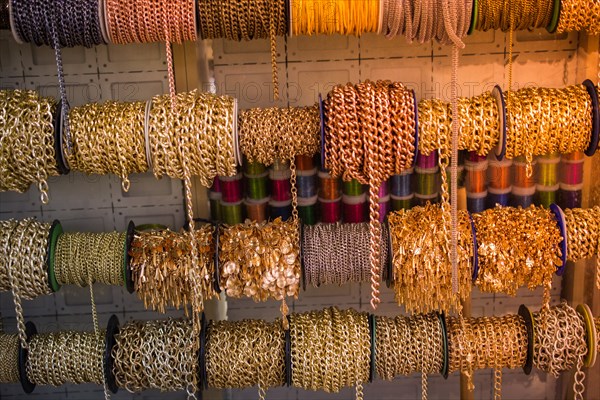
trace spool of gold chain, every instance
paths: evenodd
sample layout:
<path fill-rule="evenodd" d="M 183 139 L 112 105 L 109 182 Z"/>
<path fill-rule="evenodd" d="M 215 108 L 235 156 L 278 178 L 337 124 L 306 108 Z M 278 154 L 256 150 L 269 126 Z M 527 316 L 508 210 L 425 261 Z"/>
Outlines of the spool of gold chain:
<path fill-rule="evenodd" d="M 575 262 L 596 256 L 596 286 L 600 290 L 600 206 L 594 206 L 593 208 L 585 209 L 580 208 L 566 209 L 564 211 L 568 242 L 567 260 Z"/>
<path fill-rule="evenodd" d="M 546 28 L 549 24 L 552 17 L 555 2 L 551 0 L 478 0 L 478 8 L 476 25 L 476 29 L 481 31 L 494 30 L 500 29 L 505 32 L 511 30 L 511 24 L 514 30 L 531 30 L 535 28 Z"/>
<path fill-rule="evenodd" d="M 47 178 L 59 174 L 56 165 L 54 145 L 54 136 L 53 115 L 56 108 L 55 99 L 43 97 L 33 91 L 11 90 L 0 90 L 0 129 L 1 135 L 0 156 L 0 191 L 12 191 L 23 192 L 27 191 L 31 184 L 36 183 L 39 189 L 42 203 L 47 204 L 49 200 Z"/>
<path fill-rule="evenodd" d="M 560 5 L 560 13 L 556 33 L 585 31 L 590 35 L 600 35 L 600 0 L 561 0 Z"/>
<path fill-rule="evenodd" d="M 20 381 L 19 366 L 18 356 L 19 350 L 19 339 L 18 335 L 7 334 L 0 331 L 0 383 L 16 383 Z"/>

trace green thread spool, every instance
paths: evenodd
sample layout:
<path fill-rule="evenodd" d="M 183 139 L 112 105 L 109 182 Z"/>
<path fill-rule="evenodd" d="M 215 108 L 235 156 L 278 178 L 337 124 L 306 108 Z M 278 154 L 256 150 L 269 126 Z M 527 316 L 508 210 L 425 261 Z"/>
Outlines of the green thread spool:
<path fill-rule="evenodd" d="M 439 201 L 439 193 L 437 192 L 429 195 L 423 195 L 416 193 L 414 197 L 414 205 L 419 206 L 424 206 L 428 203 L 433 203 L 431 204 L 438 203 Z"/>
<path fill-rule="evenodd" d="M 246 197 L 255 200 L 259 200 L 268 197 L 268 172 L 264 171 L 261 175 L 254 175 L 244 174 L 245 178 L 245 183 Z"/>
<path fill-rule="evenodd" d="M 220 192 L 209 191 L 208 194 L 210 209 L 211 220 L 215 222 L 222 222 L 222 215 L 221 200 L 222 196 Z"/>
<path fill-rule="evenodd" d="M 286 171 L 290 169 L 289 163 L 288 162 L 277 159 L 273 162 L 272 169 L 274 171 Z"/>
<path fill-rule="evenodd" d="M 317 211 L 318 209 L 317 204 L 317 200 L 318 196 L 314 196 L 309 198 L 298 198 L 298 207 L 297 207 L 300 220 L 301 220 L 304 225 L 315 225 L 318 221 Z"/>
<path fill-rule="evenodd" d="M 406 196 L 401 196 L 389 195 L 391 196 L 391 200 L 392 206 L 393 211 L 405 210 L 409 210 L 412 206 L 412 203 L 414 198 L 414 194 L 411 194 Z"/>
<path fill-rule="evenodd" d="M 244 166 L 244 170 L 245 174 L 255 176 L 260 175 L 266 172 L 266 167 L 264 164 L 257 162 L 251 162 L 245 161 Z"/>
<path fill-rule="evenodd" d="M 438 185 L 439 167 L 426 169 L 415 167 L 416 187 L 416 193 L 422 196 L 429 196 L 438 193 Z"/>
<path fill-rule="evenodd" d="M 553 186 L 559 183 L 558 176 L 558 166 L 560 161 L 560 157 L 548 156 L 540 156 L 537 160 L 537 184 L 544 186 Z"/>
<path fill-rule="evenodd" d="M 537 184 L 536 187 L 536 193 L 534 197 L 534 201 L 536 205 L 548 208 L 550 207 L 550 205 L 557 202 L 557 198 L 559 188 L 559 184 L 551 186 L 546 186 Z"/>
<path fill-rule="evenodd" d="M 353 179 L 349 181 L 343 181 L 343 194 L 347 195 L 348 196 L 358 196 L 362 195 L 366 191 L 363 185 L 359 183 L 357 179 Z"/>
<path fill-rule="evenodd" d="M 222 219 L 223 223 L 230 225 L 241 224 L 243 221 L 242 200 L 237 202 L 231 203 L 221 202 L 221 211 Z"/>

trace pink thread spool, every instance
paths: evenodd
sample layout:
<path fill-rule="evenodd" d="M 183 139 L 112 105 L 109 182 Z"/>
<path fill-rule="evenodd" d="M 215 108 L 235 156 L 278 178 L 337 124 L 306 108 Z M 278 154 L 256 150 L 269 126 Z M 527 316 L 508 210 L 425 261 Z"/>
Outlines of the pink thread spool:
<path fill-rule="evenodd" d="M 320 212 L 321 218 L 321 222 L 326 223 L 334 223 L 342 220 L 342 206 L 341 197 L 334 200 L 330 200 L 319 198 Z"/>
<path fill-rule="evenodd" d="M 234 177 L 229 177 L 223 176 L 219 177 L 220 185 L 222 196 L 222 201 L 229 203 L 234 203 L 243 200 L 242 187 L 242 173 L 237 173 Z"/>
<path fill-rule="evenodd" d="M 269 169 L 270 187 L 270 192 L 272 200 L 278 202 L 283 201 L 287 201 L 291 199 L 291 185 L 290 181 L 291 171 L 288 169 L 281 170 Z"/>

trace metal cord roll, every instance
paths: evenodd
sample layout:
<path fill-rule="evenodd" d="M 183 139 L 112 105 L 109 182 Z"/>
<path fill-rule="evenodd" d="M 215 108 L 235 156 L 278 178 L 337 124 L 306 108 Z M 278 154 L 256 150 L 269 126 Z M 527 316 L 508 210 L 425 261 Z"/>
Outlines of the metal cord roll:
<path fill-rule="evenodd" d="M 552 17 L 554 6 L 557 3 L 552 0 L 537 0 L 533 1 L 525 0 L 477 0 L 478 9 L 477 14 L 476 29 L 483 31 L 500 29 L 505 32 L 511 30 L 511 25 L 513 30 L 531 30 L 535 28 L 546 28 L 549 24 Z"/>
<path fill-rule="evenodd" d="M 16 383 L 20 381 L 19 366 L 18 356 L 19 354 L 19 336 L 0 332 L 0 383 Z"/>

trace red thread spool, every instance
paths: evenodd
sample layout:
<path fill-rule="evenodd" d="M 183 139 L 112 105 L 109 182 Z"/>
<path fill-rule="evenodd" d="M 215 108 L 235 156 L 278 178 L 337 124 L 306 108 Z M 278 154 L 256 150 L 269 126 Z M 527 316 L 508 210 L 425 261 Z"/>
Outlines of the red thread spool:
<path fill-rule="evenodd" d="M 299 170 L 306 171 L 311 170 L 315 168 L 314 159 L 312 156 L 302 155 L 297 155 L 295 158 L 295 164 L 297 169 Z"/>
<path fill-rule="evenodd" d="M 584 163 L 583 161 L 571 162 L 566 162 L 562 161 L 560 168 L 560 182 L 569 185 L 578 185 L 583 183 L 583 177 Z"/>
<path fill-rule="evenodd" d="M 341 197 L 333 200 L 329 200 L 320 198 L 319 199 L 321 218 L 321 222 L 326 223 L 334 223 L 340 221 L 342 217 L 341 213 L 342 206 Z"/>
<path fill-rule="evenodd" d="M 220 181 L 218 176 L 215 176 L 213 182 L 213 183 L 210 189 L 214 192 L 221 192 L 221 188 Z"/>
<path fill-rule="evenodd" d="M 319 171 L 318 175 L 319 179 L 319 198 L 326 200 L 335 200 L 341 197 L 341 180 L 338 178 L 334 178 L 326 171 Z"/>
<path fill-rule="evenodd" d="M 584 152 L 573 152 L 575 153 L 564 154 L 560 157 L 563 161 L 576 162 L 583 162 L 585 158 L 585 156 Z"/>
<path fill-rule="evenodd" d="M 482 193 L 487 191 L 487 173 L 488 163 L 486 159 L 484 161 L 476 163 L 466 162 L 465 166 L 466 172 L 466 179 L 465 186 L 468 193 Z"/>
<path fill-rule="evenodd" d="M 482 156 L 477 154 L 477 152 L 471 151 L 467 153 L 467 157 L 466 158 L 467 162 L 474 163 L 479 163 L 485 161 L 487 158 L 487 156 Z"/>
<path fill-rule="evenodd" d="M 521 188 L 529 188 L 535 186 L 535 173 L 532 173 L 531 177 L 527 177 L 526 168 L 527 164 L 524 162 L 515 160 L 513 163 L 513 186 Z M 534 170 L 537 163 L 534 160 L 531 165 Z"/>
<path fill-rule="evenodd" d="M 271 197 L 273 201 L 287 201 L 291 199 L 291 187 L 290 178 L 291 172 L 289 169 L 285 170 L 278 170 L 270 169 L 269 173 L 270 181 L 270 191 Z"/>
<path fill-rule="evenodd" d="M 222 201 L 229 203 L 234 203 L 243 200 L 242 187 L 242 174 L 238 172 L 235 176 L 231 177 L 227 177 L 223 176 L 219 177 L 222 196 Z"/>
<path fill-rule="evenodd" d="M 343 218 L 344 222 L 349 223 L 359 223 L 367 221 L 368 209 L 366 199 L 366 193 L 356 196 L 342 195 L 343 211 Z"/>
<path fill-rule="evenodd" d="M 501 161 L 498 161 L 493 159 L 489 161 L 488 172 L 488 185 L 490 189 L 503 190 L 510 189 L 511 185 L 511 172 L 512 160 L 505 159 Z"/>

